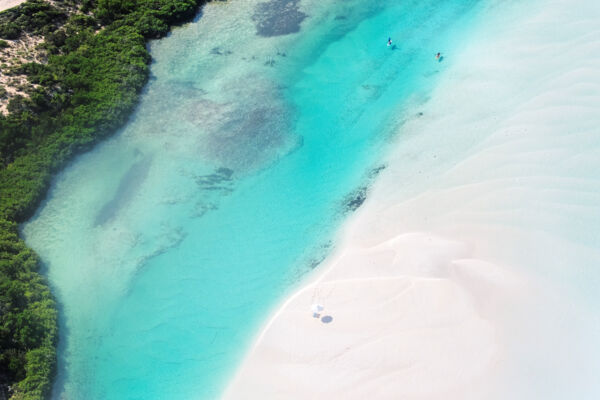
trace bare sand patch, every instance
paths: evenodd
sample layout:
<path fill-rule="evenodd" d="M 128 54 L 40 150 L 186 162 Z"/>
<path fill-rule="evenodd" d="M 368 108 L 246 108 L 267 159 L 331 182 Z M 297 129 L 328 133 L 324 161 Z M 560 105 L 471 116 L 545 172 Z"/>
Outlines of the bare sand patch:
<path fill-rule="evenodd" d="M 599 368 L 597 267 L 600 263 L 600 186 L 597 175 L 600 165 L 600 112 L 600 8 L 591 0 L 555 1 L 525 5 L 498 5 L 489 9 L 490 17 L 454 60 L 420 117 L 406 123 L 367 200 L 341 231 L 337 252 L 324 263 L 318 276 L 283 304 L 265 327 L 224 397 L 228 399 L 366 399 L 543 399 L 597 398 L 600 393 L 596 372 Z M 317 301 L 325 307 L 322 315 L 332 317 L 326 325 L 311 315 L 310 306 Z"/>

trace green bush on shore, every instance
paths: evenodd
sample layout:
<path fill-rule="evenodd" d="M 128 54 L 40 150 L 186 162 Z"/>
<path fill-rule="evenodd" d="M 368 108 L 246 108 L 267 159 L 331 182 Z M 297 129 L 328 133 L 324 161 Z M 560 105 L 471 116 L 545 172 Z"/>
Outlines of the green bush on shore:
<path fill-rule="evenodd" d="M 163 36 L 172 24 L 192 18 L 203 0 L 62 0 L 70 5 L 79 7 L 84 14 L 68 14 L 42 0 L 29 0 L 16 8 L 0 13 L 0 39 L 17 39 L 24 33 L 43 34 L 45 41 L 42 45 L 49 55 L 47 64 L 30 63 L 20 66 L 17 72 L 27 75 L 29 81 L 39 85 L 24 97 L 14 97 L 8 104 L 9 115 L 0 117 L 0 398 L 7 393 L 14 399 L 42 399 L 49 393 L 56 361 L 57 313 L 53 297 L 44 278 L 39 273 L 39 260 L 33 251 L 19 238 L 17 224 L 32 216 L 48 188 L 52 176 L 75 154 L 89 149 L 95 142 L 112 133 L 124 123 L 135 106 L 140 92 L 147 80 L 150 57 L 146 47 L 146 40 Z"/>
<path fill-rule="evenodd" d="M 23 32 L 36 34 L 45 33 L 55 29 L 67 19 L 67 14 L 54 7 L 49 3 L 42 0 L 29 0 L 18 7 L 7 10 L 0 14 L 0 36 L 4 39 L 16 39 L 20 37 Z"/>

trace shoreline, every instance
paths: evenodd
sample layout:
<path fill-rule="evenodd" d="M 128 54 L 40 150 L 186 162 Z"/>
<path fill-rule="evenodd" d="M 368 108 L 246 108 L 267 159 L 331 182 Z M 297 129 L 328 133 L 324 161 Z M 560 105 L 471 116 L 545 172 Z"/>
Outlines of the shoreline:
<path fill-rule="evenodd" d="M 264 325 L 226 391 L 223 398 L 335 398 L 516 398 L 560 398 L 576 391 L 582 398 L 598 389 L 592 378 L 600 350 L 593 340 L 594 309 L 575 297 L 592 290 L 578 283 L 587 274 L 583 268 L 600 260 L 598 248 L 571 233 L 581 228 L 569 225 L 573 220 L 597 216 L 598 208 L 592 203 L 573 207 L 582 201 L 570 185 L 587 178 L 584 167 L 565 161 L 573 157 L 593 160 L 580 154 L 578 141 L 567 134 L 572 131 L 587 139 L 598 119 L 590 113 L 599 94 L 591 95 L 591 71 L 598 70 L 599 59 L 586 56 L 600 49 L 600 43 L 587 44 L 586 36 L 600 17 L 590 1 L 581 0 L 577 6 L 589 13 L 568 12 L 569 6 L 556 1 L 550 5 L 530 4 L 531 11 L 511 5 L 488 10 L 491 24 L 459 54 L 425 108 L 423 118 L 407 123 L 384 161 L 388 166 L 375 181 L 364 204 L 345 222 L 337 236 L 335 250 L 310 278 L 280 304 Z M 325 324 L 311 317 L 310 305 L 315 302 L 322 303 L 333 320 Z M 535 55 L 546 51 L 551 43 L 559 56 L 539 61 Z M 549 26 L 564 26 L 558 34 L 549 34 Z M 593 141 L 588 150 L 590 157 L 598 154 Z M 578 371 L 569 368 L 576 362 Z"/>
<path fill-rule="evenodd" d="M 194 130 L 185 130 L 190 133 L 188 142 L 186 136 L 180 136 L 180 129 L 168 129 L 155 136 L 158 140 L 144 140 L 162 124 L 177 127 L 176 123 L 165 123 L 163 116 L 168 114 L 176 119 L 182 119 L 181 123 L 192 122 L 199 127 L 205 123 L 199 118 L 207 112 L 219 111 L 217 115 L 222 115 L 221 108 L 205 101 L 207 93 L 197 87 L 217 88 L 222 84 L 229 86 L 229 72 L 234 76 L 262 76 L 262 71 L 271 66 L 263 64 L 259 55 L 256 60 L 247 59 L 237 64 L 233 63 L 231 72 L 219 66 L 232 57 L 227 54 L 227 47 L 221 44 L 236 43 L 238 48 L 244 48 L 245 54 L 236 54 L 238 58 L 256 52 L 254 46 L 243 46 L 240 43 L 229 41 L 229 28 L 235 24 L 228 21 L 245 21 L 243 31 L 254 32 L 255 21 L 244 11 L 253 10 L 252 2 L 244 3 L 246 8 L 238 8 L 234 13 L 227 10 L 230 7 L 206 7 L 204 23 L 187 26 L 185 29 L 175 31 L 167 41 L 151 46 L 157 63 L 153 65 L 157 84 L 150 85 L 147 92 L 153 97 L 144 97 L 129 132 L 129 128 L 105 146 L 115 151 L 96 150 L 88 156 L 82 157 L 63 174 L 53 187 L 51 195 L 36 218 L 22 227 L 28 241 L 51 266 L 49 277 L 59 290 L 66 315 L 71 325 L 65 342 L 75 350 L 60 353 L 65 363 L 69 363 L 68 377 L 63 387 L 58 380 L 55 397 L 61 395 L 83 397 L 136 396 L 175 390 L 188 398 L 187 391 L 199 388 L 196 392 L 199 397 L 203 392 L 211 394 L 206 396 L 212 398 L 212 393 L 221 393 L 215 382 L 217 374 L 212 372 L 218 370 L 220 365 L 230 366 L 232 370 L 256 332 L 255 326 L 260 324 L 273 304 L 280 299 L 274 299 L 270 293 L 271 283 L 274 282 L 281 288 L 278 294 L 280 298 L 290 281 L 310 267 L 310 263 L 296 266 L 288 255 L 293 251 L 292 245 L 298 247 L 298 253 L 304 255 L 303 238 L 317 231 L 314 226 L 320 226 L 325 217 L 305 219 L 313 209 L 321 215 L 325 214 L 323 204 L 329 202 L 337 220 L 347 193 L 354 193 L 356 184 L 361 183 L 349 178 L 348 184 L 335 184 L 336 191 L 326 189 L 330 182 L 335 183 L 337 180 L 324 179 L 325 175 L 315 164 L 308 161 L 314 157 L 328 165 L 333 176 L 339 176 L 341 170 L 335 166 L 344 165 L 348 169 L 353 164 L 362 172 L 367 162 L 358 162 L 358 149 L 364 149 L 362 140 L 360 146 L 345 147 L 349 149 L 349 160 L 340 156 L 343 154 L 335 150 L 338 145 L 341 150 L 347 143 L 356 143 L 350 134 L 353 131 L 361 138 L 365 136 L 365 130 L 352 128 L 357 124 L 350 119 L 348 129 L 334 129 L 340 135 L 331 136 L 331 143 L 324 145 L 319 127 L 325 125 L 321 121 L 327 121 L 330 116 L 334 117 L 340 113 L 315 114 L 312 97 L 320 99 L 333 106 L 339 100 L 341 109 L 346 110 L 345 95 L 327 101 L 329 85 L 321 85 L 321 77 L 333 77 L 344 81 L 341 88 L 346 88 L 350 94 L 358 92 L 362 101 L 354 108 L 363 110 L 368 115 L 371 109 L 382 110 L 392 99 L 380 98 L 378 107 L 368 98 L 377 97 L 379 91 L 370 86 L 367 88 L 352 84 L 353 80 L 347 79 L 355 73 L 359 77 L 371 77 L 370 60 L 378 62 L 388 49 L 382 46 L 381 49 L 363 60 L 363 68 L 345 73 L 347 63 L 336 63 L 342 73 L 332 73 L 330 62 L 332 50 L 336 58 L 345 53 L 347 58 L 351 58 L 357 41 L 352 38 L 369 37 L 379 18 L 362 18 L 381 14 L 385 20 L 391 15 L 386 12 L 381 13 L 378 5 L 373 5 L 373 10 L 358 13 L 356 16 L 343 21 L 333 18 L 334 12 L 321 14 L 331 25 L 323 24 L 324 28 L 297 42 L 298 48 L 304 49 L 296 60 L 310 64 L 314 79 L 310 75 L 301 79 L 306 85 L 299 85 L 308 89 L 290 92 L 290 97 L 286 96 L 283 104 L 277 101 L 278 95 L 271 102 L 271 96 L 254 96 L 238 108 L 235 100 L 231 108 L 228 105 L 226 110 L 241 110 L 232 115 L 235 125 L 238 125 L 236 114 L 245 114 L 246 110 L 273 104 L 278 111 L 280 103 L 285 110 L 287 107 L 287 98 L 297 98 L 296 93 L 299 93 L 298 105 L 290 107 L 299 110 L 306 104 L 307 112 L 297 114 L 307 116 L 310 120 L 301 131 L 305 139 L 302 151 L 310 149 L 311 142 L 315 144 L 315 151 L 309 150 L 310 158 L 303 157 L 300 151 L 278 165 L 286 168 L 275 173 L 280 184 L 273 185 L 272 180 L 252 179 L 247 186 L 248 192 L 237 192 L 227 200 L 227 209 L 219 206 L 219 210 L 211 211 L 201 222 L 183 216 L 188 214 L 163 213 L 168 207 L 175 210 L 190 206 L 195 216 L 199 205 L 205 204 L 204 193 L 198 189 L 196 174 L 186 174 L 180 182 L 178 169 L 172 161 L 188 164 L 181 167 L 190 172 L 200 165 L 200 179 L 211 176 L 212 168 L 202 169 L 203 162 L 189 163 L 188 154 L 195 152 L 197 156 L 196 136 Z M 116 218 L 105 226 L 91 232 L 87 221 L 97 221 L 97 211 L 114 198 L 113 190 L 119 191 L 120 183 L 128 173 L 128 162 L 132 153 L 137 159 L 141 154 L 161 154 L 155 158 L 153 170 L 144 178 L 139 194 L 148 193 L 148 188 L 153 195 L 144 197 L 146 200 L 124 205 L 120 215 L 126 218 Z M 194 266 L 192 264 L 203 259 L 215 260 L 203 263 L 220 267 L 226 272 L 229 268 L 222 267 L 230 256 L 238 251 L 225 252 L 222 254 L 215 250 L 221 248 L 221 244 L 250 255 L 242 259 L 231 259 L 231 271 L 235 271 L 240 264 L 248 267 L 234 273 L 241 285 L 236 284 L 229 278 L 225 278 L 229 288 L 245 287 L 246 284 L 254 282 L 250 275 L 260 276 L 259 286 L 256 286 L 257 296 L 247 296 L 252 292 L 244 289 L 238 296 L 232 296 L 230 304 L 223 298 L 217 306 L 209 306 L 213 298 L 219 301 L 216 295 L 210 297 L 201 295 L 220 288 L 222 279 L 214 274 L 201 279 L 208 291 L 199 291 L 179 278 L 188 274 L 177 272 Z M 149 320 L 172 320 L 173 315 L 190 326 L 194 334 L 189 337 L 189 343 L 179 337 L 180 330 L 144 329 Z M 165 344 L 157 347 L 142 349 L 141 351 L 120 351 L 124 344 L 130 345 L 128 337 L 148 337 Z M 241 233 L 250 232 L 249 240 L 219 240 L 229 229 L 216 229 L 213 235 L 211 229 L 201 229 L 199 225 L 207 224 L 212 229 L 213 222 L 220 225 L 225 221 L 231 221 L 223 225 L 234 227 L 237 238 L 241 238 Z M 335 43 L 336 49 L 329 49 L 328 36 L 319 33 L 329 31 L 328 26 L 348 27 L 349 38 Z M 219 334 L 212 334 L 212 330 L 199 330 L 190 321 L 202 323 L 207 314 L 217 314 L 210 317 L 212 326 L 229 326 L 230 329 L 217 331 Z M 221 29 L 226 33 L 219 35 L 221 50 L 217 54 L 211 50 L 216 45 L 198 39 L 209 35 L 213 27 Z M 120 254 L 150 255 L 159 254 L 160 256 L 141 263 L 120 263 Z M 174 197 L 168 196 L 167 201 L 162 203 L 162 192 L 159 182 L 171 182 L 182 188 L 182 191 L 175 190 Z M 223 78 L 214 80 L 207 73 L 201 80 L 195 72 L 198 65 L 202 65 L 204 59 L 218 62 L 206 62 L 211 65 L 210 71 L 215 71 L 213 76 Z M 252 85 L 248 87 L 250 96 L 260 88 L 259 94 L 263 93 L 263 88 L 269 90 L 275 86 L 277 95 L 280 86 L 270 84 L 270 79 L 260 79 L 256 88 Z M 227 309 L 235 310 L 238 306 L 246 308 L 247 312 L 237 313 L 241 318 L 243 314 L 253 316 L 244 322 L 228 317 Z M 243 99 L 248 97 L 238 95 L 247 93 L 246 88 L 242 90 L 220 91 L 218 96 L 221 101 L 229 98 L 228 94 Z M 159 360 L 147 362 L 157 349 L 168 354 L 168 362 L 159 367 Z M 77 240 L 80 257 L 69 260 L 69 243 Z M 194 363 L 188 358 L 188 354 L 202 354 L 212 361 L 209 363 Z M 137 319 L 142 313 L 127 314 L 135 309 L 130 307 L 133 304 L 143 304 L 148 314 L 139 320 Z M 147 224 L 156 221 L 171 219 L 172 214 L 177 223 L 164 230 L 158 224 Z M 161 240 L 170 237 L 169 231 L 177 234 L 177 238 L 183 237 L 179 233 L 189 226 L 187 240 Z M 180 314 L 187 314 L 189 304 L 206 305 L 207 312 L 190 311 L 190 317 Z M 287 269 L 281 268 L 284 263 L 270 261 L 280 255 L 290 262 L 291 279 Z M 256 40 L 257 47 L 267 54 L 279 46 L 264 46 L 264 39 Z M 123 378 L 131 376 L 147 383 L 143 385 L 129 386 Z M 115 309 L 118 319 L 111 330 L 105 320 Z M 181 71 L 183 76 L 166 80 L 166 85 L 161 84 L 161 76 L 169 78 L 169 71 Z M 405 14 L 408 21 L 412 10 L 394 6 L 396 17 Z M 243 128 L 254 127 L 254 122 L 262 122 L 262 117 L 256 120 L 251 112 L 249 124 L 245 123 L 245 117 L 240 124 Z M 145 287 L 147 276 L 157 283 L 156 290 L 137 290 Z M 106 347 L 96 348 L 90 336 L 105 338 Z M 444 21 L 443 15 L 455 15 L 459 13 L 453 6 L 447 10 L 449 14 L 441 11 L 438 19 Z M 164 304 L 169 304 L 173 309 L 158 314 L 153 311 Z M 428 19 L 428 6 L 417 9 L 417 14 Z M 399 67 L 393 58 L 399 58 L 400 52 L 392 53 L 392 57 L 386 57 L 389 63 Z M 256 306 L 246 307 L 240 299 L 252 298 Z M 165 262 L 172 249 L 177 256 L 173 263 Z M 252 44 L 254 38 L 252 35 L 238 35 L 243 40 Z M 353 26 L 365 26 L 367 33 L 353 32 Z M 182 383 L 174 386 L 159 383 L 168 379 Z M 273 70 L 273 78 L 293 76 Z M 262 232 L 274 232 L 265 236 L 253 234 L 257 226 Z M 314 53 L 306 49 L 318 49 L 325 56 L 313 57 Z M 265 189 L 256 190 L 255 182 L 259 181 L 265 184 Z M 364 122 L 372 122 L 383 119 L 376 114 Z M 271 203 L 269 215 L 263 213 L 264 204 Z M 336 162 L 325 162 L 327 154 L 321 153 L 324 149 Z M 135 242 L 120 233 L 135 233 Z M 299 173 L 297 161 L 305 168 L 306 175 Z M 273 203 L 264 195 L 273 189 Z M 205 240 L 191 240 L 195 231 Z M 164 302 L 165 297 L 176 299 L 180 306 L 175 306 L 176 302 Z M 243 346 L 240 339 L 235 343 L 227 337 L 243 337 Z M 327 2 L 332 10 L 338 10 L 336 2 Z M 230 361 L 224 357 L 231 352 L 237 359 Z M 291 244 L 274 240 L 278 234 Z M 107 256 L 96 257 L 99 246 Z M 208 17 L 229 14 L 232 19 Z M 277 62 L 294 64 L 291 57 Z M 290 209 L 288 199 L 299 198 Z M 109 301 L 109 297 L 124 301 L 120 304 Z M 170 366 L 182 360 L 179 370 Z M 223 141 L 206 141 L 214 149 L 214 145 Z M 251 71 L 246 71 L 245 62 L 251 62 Z M 233 148 L 228 146 L 232 141 L 225 142 L 221 149 Z M 145 371 L 144 366 L 153 365 L 153 371 Z M 197 249 L 198 243 L 204 243 L 205 250 Z M 415 75 L 419 73 L 421 63 L 416 64 Z M 122 289 L 127 289 L 128 296 L 121 297 Z M 198 57 L 187 57 L 186 52 L 197 54 Z M 293 218 L 274 218 L 275 215 L 290 216 Z M 163 49 L 162 58 L 154 50 Z M 291 65 L 294 74 L 301 69 Z M 122 368 L 135 362 L 137 367 Z M 182 158 L 170 150 L 181 151 Z M 181 288 L 189 290 L 184 296 L 181 293 Z M 370 83 L 378 83 L 379 79 L 369 79 Z M 79 276 L 89 285 L 80 284 Z M 181 281 L 180 283 L 170 280 L 171 276 Z M 150 212 L 159 204 L 158 212 Z M 316 120 L 316 129 L 309 129 Z M 316 141 L 307 140 L 314 134 Z M 403 86 L 403 82 L 397 80 L 396 85 Z M 359 107 L 360 103 L 367 103 L 367 107 Z M 175 179 L 164 179 L 165 176 L 174 176 Z M 66 208 L 64 204 L 73 204 L 75 206 Z M 95 174 L 94 171 L 105 171 L 103 174 Z M 162 279 L 153 274 L 159 271 Z M 122 146 L 122 138 L 129 145 Z M 90 318 L 97 309 L 97 317 Z M 238 198 L 249 202 L 238 203 Z M 132 329 L 139 333 L 133 335 L 130 333 Z M 210 278 L 219 283 L 212 285 Z M 94 385 L 87 385 L 88 380 L 94 382 Z M 368 20 L 364 25 L 359 19 Z M 134 218 L 127 218 L 131 211 Z M 295 54 L 290 46 L 289 54 Z M 133 279 L 126 274 L 131 271 Z M 254 98 L 261 102 L 255 105 Z M 200 115 L 191 115 L 190 110 Z M 242 144 L 247 143 L 242 135 Z M 247 157 L 235 158 L 244 161 Z M 257 212 L 248 212 L 256 207 Z M 145 115 L 143 109 L 151 112 Z M 371 42 L 370 38 L 365 40 L 365 43 Z M 323 93 L 323 95 L 315 96 L 315 93 Z M 229 111 L 224 114 L 229 119 Z M 86 167 L 96 167 L 86 171 Z M 289 190 L 284 190 L 290 182 Z M 194 201 L 198 197 L 202 203 Z M 111 275 L 120 279 L 110 279 Z M 258 312 L 248 312 L 251 308 Z M 256 69 L 258 74 L 254 74 L 252 70 Z M 186 95 L 179 98 L 178 93 Z M 264 254 L 266 261 L 260 259 Z M 270 78 L 270 72 L 264 78 Z M 94 250 L 88 253 L 82 250 Z M 392 98 L 399 98 L 393 93 Z M 151 221 L 146 217 L 152 215 Z M 49 236 L 48 231 L 54 231 Z M 238 152 L 232 153 L 238 155 Z"/>
<path fill-rule="evenodd" d="M 131 22 L 119 28 L 127 34 L 115 34 L 112 24 L 124 15 L 105 18 L 103 26 L 91 15 L 87 16 L 88 23 L 92 20 L 99 30 L 88 35 L 89 26 L 81 26 L 71 34 L 73 48 L 58 50 L 65 43 L 51 41 L 54 36 L 38 31 L 42 26 L 63 29 L 72 14 L 50 7 L 56 18 L 41 19 L 30 26 L 21 21 L 14 26 L 15 32 L 5 33 L 4 38 L 12 42 L 26 38 L 25 45 L 33 45 L 40 41 L 51 44 L 59 54 L 25 74 L 34 82 L 62 61 L 65 65 L 81 56 L 80 45 L 87 41 L 86 51 L 97 50 L 94 54 L 83 57 L 89 61 L 95 56 L 94 61 L 75 73 L 56 74 L 53 79 L 43 79 L 48 88 L 39 83 L 36 88 L 36 102 L 24 97 L 13 98 L 8 103 L 9 114 L 0 116 L 0 126 L 4 135 L 2 152 L 3 166 L 0 170 L 0 191 L 2 195 L 0 224 L 6 250 L 1 260 L 9 267 L 2 271 L 2 285 L 13 288 L 13 295 L 2 302 L 1 306 L 9 311 L 2 315 L 2 323 L 18 314 L 23 320 L 20 324 L 9 323 L 2 339 L 11 344 L 11 348 L 1 348 L 4 370 L 0 382 L 0 396 L 38 398 L 46 398 L 52 390 L 56 371 L 57 323 L 57 306 L 46 276 L 41 273 L 40 260 L 36 253 L 25 244 L 18 225 L 32 217 L 46 197 L 54 177 L 77 156 L 89 151 L 92 147 L 118 131 L 126 122 L 135 109 L 149 75 L 147 64 L 151 60 L 146 48 L 147 41 L 165 36 L 172 27 L 196 18 L 205 2 L 197 0 L 194 5 L 183 2 L 180 9 L 169 15 L 168 10 L 156 16 L 154 22 L 160 22 L 157 32 L 156 26 L 134 27 Z M 86 104 L 64 102 L 52 103 L 53 98 L 43 91 L 70 75 L 76 75 L 80 82 L 87 80 L 94 83 L 78 90 L 78 95 L 94 97 L 100 90 L 103 96 L 86 99 Z M 3 11 L 12 9 L 25 1 L 2 1 Z M 112 47 L 108 52 L 102 53 L 117 36 L 123 48 Z M 9 20 L 17 15 L 24 16 L 18 9 L 4 13 Z M 124 78 L 118 82 L 105 82 L 117 75 Z M 19 145 L 11 146 L 15 134 L 20 138 Z M 122 71 L 123 64 L 135 67 L 128 71 Z M 20 329 L 27 329 L 29 333 L 24 335 L 16 333 Z M 35 3 L 29 10 L 47 5 Z M 81 3 L 66 5 L 76 9 Z M 142 10 L 141 6 L 128 11 L 133 12 Z M 22 120 L 18 119 L 24 114 L 29 116 Z M 68 53 L 74 57 L 66 61 Z M 14 299 L 22 299 L 17 305 Z M 127 58 L 124 49 L 129 49 Z M 33 141 L 28 135 L 37 137 Z"/>

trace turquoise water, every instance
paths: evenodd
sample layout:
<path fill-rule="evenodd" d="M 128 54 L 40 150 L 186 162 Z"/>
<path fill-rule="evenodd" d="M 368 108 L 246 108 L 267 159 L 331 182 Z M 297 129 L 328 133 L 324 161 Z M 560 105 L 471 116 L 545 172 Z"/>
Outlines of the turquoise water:
<path fill-rule="evenodd" d="M 53 397 L 71 399 L 128 399 L 215 398 L 223 389 L 265 318 L 287 292 L 329 252 L 336 226 L 359 201 L 361 189 L 372 179 L 390 136 L 408 118 L 418 118 L 418 110 L 450 58 L 438 64 L 432 56 L 439 50 L 448 54 L 466 38 L 478 1 L 409 1 L 401 2 L 312 0 L 297 3 L 298 11 L 280 17 L 301 20 L 300 31 L 272 37 L 256 35 L 257 27 L 271 23 L 257 12 L 257 1 L 240 0 L 208 5 L 196 22 L 177 28 L 168 38 L 152 43 L 152 77 L 135 114 L 121 132 L 78 159 L 56 178 L 47 201 L 22 230 L 27 242 L 41 255 L 61 309 L 61 335 L 58 376 Z M 281 1 L 272 0 L 267 11 L 277 15 Z M 389 35 L 397 47 L 385 46 Z"/>

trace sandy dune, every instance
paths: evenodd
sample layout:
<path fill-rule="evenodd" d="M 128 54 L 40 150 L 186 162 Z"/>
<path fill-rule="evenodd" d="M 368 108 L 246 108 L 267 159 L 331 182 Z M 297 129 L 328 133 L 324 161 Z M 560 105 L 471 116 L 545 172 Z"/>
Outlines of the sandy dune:
<path fill-rule="evenodd" d="M 592 0 L 538 2 L 491 7 L 478 36 L 467 43 L 461 54 L 455 54 L 443 81 L 418 117 L 406 123 L 381 175 L 367 201 L 341 232 L 336 253 L 321 267 L 320 275 L 286 301 L 271 319 L 225 394 L 226 399 L 516 399 L 591 399 L 600 397 L 599 367 L 600 353 L 597 286 L 600 280 L 600 179 L 600 7 Z M 311 316 L 310 305 L 322 302 L 327 323 Z"/>

